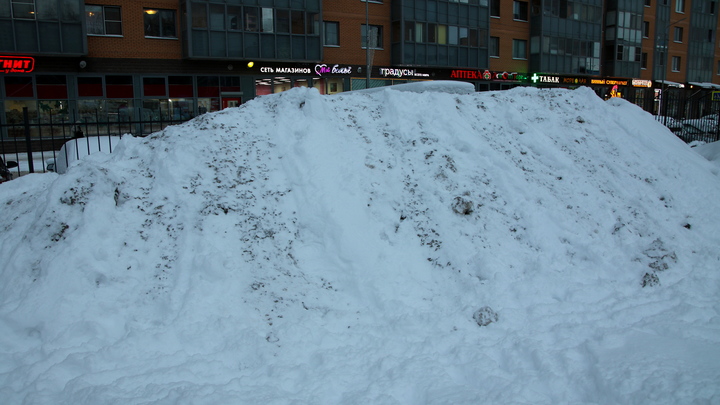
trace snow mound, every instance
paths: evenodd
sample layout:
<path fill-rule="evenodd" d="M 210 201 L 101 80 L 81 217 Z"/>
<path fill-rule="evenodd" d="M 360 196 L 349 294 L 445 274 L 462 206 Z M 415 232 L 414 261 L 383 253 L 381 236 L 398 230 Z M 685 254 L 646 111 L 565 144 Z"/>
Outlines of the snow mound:
<path fill-rule="evenodd" d="M 720 142 L 713 142 L 709 143 L 700 145 L 694 147 L 693 150 L 702 156 L 715 165 L 715 173 L 720 175 Z"/>
<path fill-rule="evenodd" d="M 622 100 L 601 101 L 588 88 L 574 91 L 524 88 L 488 93 L 378 91 L 323 96 L 313 89 L 299 88 L 197 118 L 143 139 L 124 137 L 111 155 L 74 164 L 66 174 L 29 175 L 0 186 L 0 395 L 5 403 L 48 404 L 408 404 L 597 403 L 640 404 L 715 403 L 720 401 L 720 272 L 720 210 L 720 186 L 712 166 L 648 114 Z"/>

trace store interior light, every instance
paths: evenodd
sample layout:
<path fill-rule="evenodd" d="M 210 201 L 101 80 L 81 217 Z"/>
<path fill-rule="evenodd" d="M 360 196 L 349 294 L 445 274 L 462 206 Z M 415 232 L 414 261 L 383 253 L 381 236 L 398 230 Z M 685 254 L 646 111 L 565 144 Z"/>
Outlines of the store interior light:
<path fill-rule="evenodd" d="M 157 13 L 159 11 L 157 10 L 152 9 L 148 9 L 144 11 L 146 12 L 144 13 L 151 15 L 153 15 Z"/>

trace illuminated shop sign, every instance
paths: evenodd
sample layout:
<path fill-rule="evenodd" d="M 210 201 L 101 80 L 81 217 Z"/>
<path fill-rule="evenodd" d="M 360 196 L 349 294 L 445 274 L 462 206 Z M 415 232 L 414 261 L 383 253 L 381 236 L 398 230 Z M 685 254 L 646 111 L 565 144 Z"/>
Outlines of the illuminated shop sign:
<path fill-rule="evenodd" d="M 531 77 L 531 81 L 534 83 L 545 83 L 560 84 L 560 76 L 539 75 L 536 73 Z"/>
<path fill-rule="evenodd" d="M 31 57 L 13 56 L 0 56 L 0 70 L 4 73 L 29 73 L 33 71 L 35 66 L 35 59 Z"/>
<path fill-rule="evenodd" d="M 472 70 L 452 70 L 450 76 L 451 78 L 458 79 L 465 79 L 503 81 L 515 81 L 523 79 L 527 77 L 516 72 L 500 72 L 485 70 L 486 71 Z"/>
<path fill-rule="evenodd" d="M 627 86 L 629 81 L 626 79 L 591 79 L 591 84 L 596 85 L 609 85 L 616 86 L 614 85 L 621 86 Z"/>
<path fill-rule="evenodd" d="M 651 80 L 633 79 L 632 80 L 632 86 L 637 87 L 652 87 L 652 82 Z"/>
<path fill-rule="evenodd" d="M 323 74 L 348 75 L 352 74 L 352 66 L 341 66 L 337 64 L 331 67 L 325 64 L 317 64 L 314 69 L 316 74 L 321 77 Z"/>
<path fill-rule="evenodd" d="M 631 79 L 619 78 L 595 78 L 584 76 L 572 76 L 550 75 L 546 75 L 535 73 L 529 79 L 535 84 L 547 84 L 570 85 L 598 85 L 621 86 L 627 86 L 631 83 Z M 632 79 L 632 84 L 637 87 L 649 87 L 650 81 L 636 79 Z"/>
<path fill-rule="evenodd" d="M 588 78 L 584 77 L 561 77 L 561 84 L 578 85 L 583 85 L 588 84 Z"/>
<path fill-rule="evenodd" d="M 282 74 L 311 74 L 312 70 L 307 67 L 272 67 L 264 66 L 259 68 L 261 73 Z"/>
<path fill-rule="evenodd" d="M 423 73 L 419 72 L 415 69 L 410 69 L 388 68 L 379 68 L 380 75 L 384 77 L 393 77 L 397 78 L 408 77 L 430 77 L 430 73 Z"/>

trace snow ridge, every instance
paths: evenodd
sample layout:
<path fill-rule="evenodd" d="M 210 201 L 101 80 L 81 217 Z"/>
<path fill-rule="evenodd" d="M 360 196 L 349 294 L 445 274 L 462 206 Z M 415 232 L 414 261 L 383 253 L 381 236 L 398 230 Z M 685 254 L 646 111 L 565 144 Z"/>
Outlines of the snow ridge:
<path fill-rule="evenodd" d="M 573 91 L 520 88 L 502 92 L 474 93 L 436 83 L 433 88 L 416 84 L 405 92 L 394 88 L 326 96 L 305 87 L 256 99 L 238 108 L 207 114 L 144 139 L 124 137 L 113 155 L 94 156 L 71 167 L 66 175 L 31 175 L 0 185 L 0 281 L 0 396 L 12 403 L 45 404 L 308 403 L 347 404 L 648 403 L 711 403 L 720 400 L 720 325 L 718 316 L 720 215 L 714 205 L 720 194 L 715 168 L 638 108 L 622 100 L 601 101 L 588 88 Z"/>

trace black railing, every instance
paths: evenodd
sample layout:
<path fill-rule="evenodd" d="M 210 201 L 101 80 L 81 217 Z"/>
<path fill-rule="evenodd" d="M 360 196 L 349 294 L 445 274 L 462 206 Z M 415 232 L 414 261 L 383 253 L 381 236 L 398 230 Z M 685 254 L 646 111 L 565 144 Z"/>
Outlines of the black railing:
<path fill-rule="evenodd" d="M 720 141 L 720 100 L 715 100 L 712 93 L 705 91 L 687 94 L 679 91 L 670 91 L 666 90 L 664 96 L 654 97 L 640 97 L 629 100 L 655 116 L 657 121 L 661 122 L 680 138 L 687 143 L 695 141 L 710 142 Z"/>
<path fill-rule="evenodd" d="M 20 165 L 12 170 L 17 175 L 39 172 L 52 171 L 53 167 L 48 165 L 58 160 L 58 154 L 63 145 L 70 140 L 79 138 L 105 136 L 145 136 L 161 130 L 170 125 L 178 124 L 191 119 L 170 119 L 161 114 L 149 115 L 142 120 L 132 120 L 120 114 L 101 114 L 96 111 L 91 114 L 84 114 L 80 117 L 66 115 L 45 115 L 31 114 L 24 107 L 21 120 L 16 118 L 12 123 L 0 125 L 0 156 L 6 161 L 16 161 Z"/>
<path fill-rule="evenodd" d="M 25 107 L 22 114 L 5 114 L 10 123 L 0 125 L 0 156 L 6 161 L 16 161 L 21 164 L 13 170 L 19 174 L 48 171 L 47 163 L 49 159 L 57 160 L 57 153 L 68 140 L 80 137 L 129 135 L 134 136 L 144 136 L 163 129 L 168 126 L 184 122 L 192 118 L 170 119 L 167 111 L 156 111 L 143 108 L 138 111 L 139 120 L 132 118 L 125 108 L 114 113 L 84 112 L 79 118 L 75 113 L 71 119 L 68 114 L 60 115 L 29 113 Z M 653 92 L 646 92 L 644 97 L 629 98 L 629 100 L 651 114 L 684 141 L 689 143 L 694 141 L 711 142 L 720 141 L 720 98 L 716 100 L 713 92 L 703 91 L 688 94 L 687 90 L 680 91 L 665 89 L 664 93 L 657 98 Z"/>

